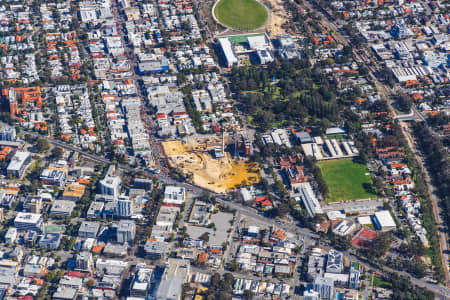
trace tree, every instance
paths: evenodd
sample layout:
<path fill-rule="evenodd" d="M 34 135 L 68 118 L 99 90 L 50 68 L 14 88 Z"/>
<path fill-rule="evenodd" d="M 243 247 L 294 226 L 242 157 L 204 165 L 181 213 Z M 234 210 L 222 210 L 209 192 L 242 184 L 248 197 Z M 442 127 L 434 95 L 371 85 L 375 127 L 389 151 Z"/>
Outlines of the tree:
<path fill-rule="evenodd" d="M 55 278 L 56 274 L 54 272 L 50 271 L 49 271 L 45 277 L 46 282 L 50 282 Z"/>
<path fill-rule="evenodd" d="M 230 264 L 230 269 L 234 272 L 240 271 L 239 270 L 239 266 L 234 259 Z"/>
<path fill-rule="evenodd" d="M 387 232 L 382 232 L 378 234 L 377 238 L 373 241 L 371 246 L 370 247 L 367 251 L 367 257 L 378 258 L 384 255 L 389 248 L 391 244 L 392 238 L 391 233 Z"/>
<path fill-rule="evenodd" d="M 87 283 L 87 285 L 90 289 L 91 288 L 93 287 L 95 283 L 93 279 L 89 279 Z"/>
<path fill-rule="evenodd" d="M 243 299 L 246 300 L 251 300 L 253 298 L 253 294 L 252 291 L 248 290 L 245 290 L 243 295 Z"/>
<path fill-rule="evenodd" d="M 225 273 L 221 279 L 219 274 L 215 273 L 211 276 L 210 288 L 206 291 L 205 295 L 207 299 L 211 299 L 230 300 L 232 297 L 232 285 L 235 278 L 229 273 Z"/>
<path fill-rule="evenodd" d="M 41 153 L 46 153 L 50 148 L 50 144 L 47 140 L 40 138 L 39 137 L 36 143 L 36 146 L 37 150 Z"/>
<path fill-rule="evenodd" d="M 397 98 L 397 103 L 400 110 L 404 112 L 409 112 L 411 109 L 413 102 L 413 100 L 411 96 L 405 93 L 400 93 Z"/>
<path fill-rule="evenodd" d="M 205 242 L 209 242 L 209 233 L 207 232 L 204 233 L 198 238 L 204 241 Z"/>
<path fill-rule="evenodd" d="M 51 153 L 52 158 L 56 160 L 60 160 L 63 156 L 64 152 L 63 148 L 59 147 L 54 147 L 52 150 L 52 155 Z"/>

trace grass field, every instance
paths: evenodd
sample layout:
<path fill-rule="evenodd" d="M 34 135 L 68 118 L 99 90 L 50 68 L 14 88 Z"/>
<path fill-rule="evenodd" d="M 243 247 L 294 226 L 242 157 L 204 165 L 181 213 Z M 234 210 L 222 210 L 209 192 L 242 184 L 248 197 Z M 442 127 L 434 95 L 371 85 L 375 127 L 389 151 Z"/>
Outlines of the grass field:
<path fill-rule="evenodd" d="M 375 191 L 368 171 L 365 165 L 359 164 L 352 161 L 352 159 L 342 159 L 336 160 L 322 161 L 318 163 L 325 181 L 326 181 L 330 194 L 326 202 L 330 202 L 347 201 L 361 199 L 372 198 L 376 197 Z"/>
<path fill-rule="evenodd" d="M 256 29 L 264 25 L 268 17 L 268 12 L 264 6 L 255 0 L 222 0 L 214 7 L 214 14 L 221 23 L 232 28 L 242 30 L 251 30 Z"/>
<path fill-rule="evenodd" d="M 387 289 L 392 288 L 392 283 L 385 281 L 381 278 L 377 276 L 372 276 L 372 282 L 374 287 L 389 288 Z"/>

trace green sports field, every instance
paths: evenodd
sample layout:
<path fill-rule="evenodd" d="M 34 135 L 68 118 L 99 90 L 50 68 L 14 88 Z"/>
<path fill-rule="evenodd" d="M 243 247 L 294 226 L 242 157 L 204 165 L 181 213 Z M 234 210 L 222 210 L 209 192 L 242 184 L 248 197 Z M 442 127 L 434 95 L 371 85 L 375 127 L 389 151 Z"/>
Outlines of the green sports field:
<path fill-rule="evenodd" d="M 251 30 L 256 29 L 264 25 L 268 17 L 268 12 L 264 6 L 255 0 L 220 0 L 214 8 L 214 14 L 221 23 L 232 28 L 242 30 Z"/>
<path fill-rule="evenodd" d="M 359 164 L 352 161 L 352 159 L 341 159 L 337 160 L 322 161 L 318 163 L 324 179 L 327 184 L 330 194 L 326 202 L 348 201 L 361 199 L 374 198 L 376 197 L 375 191 L 372 182 L 369 172 L 365 165 Z"/>
<path fill-rule="evenodd" d="M 63 225 L 51 224 L 49 224 L 44 226 L 44 232 L 47 233 L 63 233 L 65 230 L 65 226 Z"/>

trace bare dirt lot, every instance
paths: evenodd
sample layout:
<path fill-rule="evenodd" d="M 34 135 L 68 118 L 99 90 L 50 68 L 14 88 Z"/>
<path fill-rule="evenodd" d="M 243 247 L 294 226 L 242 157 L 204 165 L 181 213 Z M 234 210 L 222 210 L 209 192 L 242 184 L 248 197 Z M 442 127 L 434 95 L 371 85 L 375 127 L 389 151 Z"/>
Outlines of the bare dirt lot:
<path fill-rule="evenodd" d="M 258 165 L 255 163 L 251 163 L 239 160 L 233 160 L 229 153 L 225 153 L 225 157 L 221 158 L 214 158 L 208 150 L 208 147 L 198 143 L 197 140 L 190 140 L 184 144 L 180 141 L 169 141 L 163 143 L 164 150 L 169 159 L 170 164 L 186 174 L 191 174 L 193 183 L 201 187 L 208 189 L 217 193 L 223 193 L 237 188 L 241 185 L 246 185 L 256 183 L 260 181 L 260 174 Z"/>
<path fill-rule="evenodd" d="M 283 0 L 264 0 L 263 2 L 266 6 L 270 8 L 270 17 L 269 24 L 265 27 L 270 36 L 284 35 L 286 32 L 283 25 L 288 22 L 290 16 L 287 10 L 283 5 Z"/>

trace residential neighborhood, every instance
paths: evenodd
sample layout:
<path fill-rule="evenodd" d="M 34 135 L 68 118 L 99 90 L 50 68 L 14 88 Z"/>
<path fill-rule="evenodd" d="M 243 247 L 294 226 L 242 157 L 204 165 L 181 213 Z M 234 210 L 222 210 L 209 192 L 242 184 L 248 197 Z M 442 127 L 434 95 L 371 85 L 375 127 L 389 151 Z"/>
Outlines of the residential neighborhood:
<path fill-rule="evenodd" d="M 288 299 L 301 300 L 450 299 L 450 259 L 448 229 L 450 217 L 449 179 L 450 111 L 450 3 L 443 1 L 399 1 L 159 0 L 96 0 L 70 1 L 13 0 L 0 3 L 0 299 L 30 300 L 119 299 L 135 300 Z"/>

